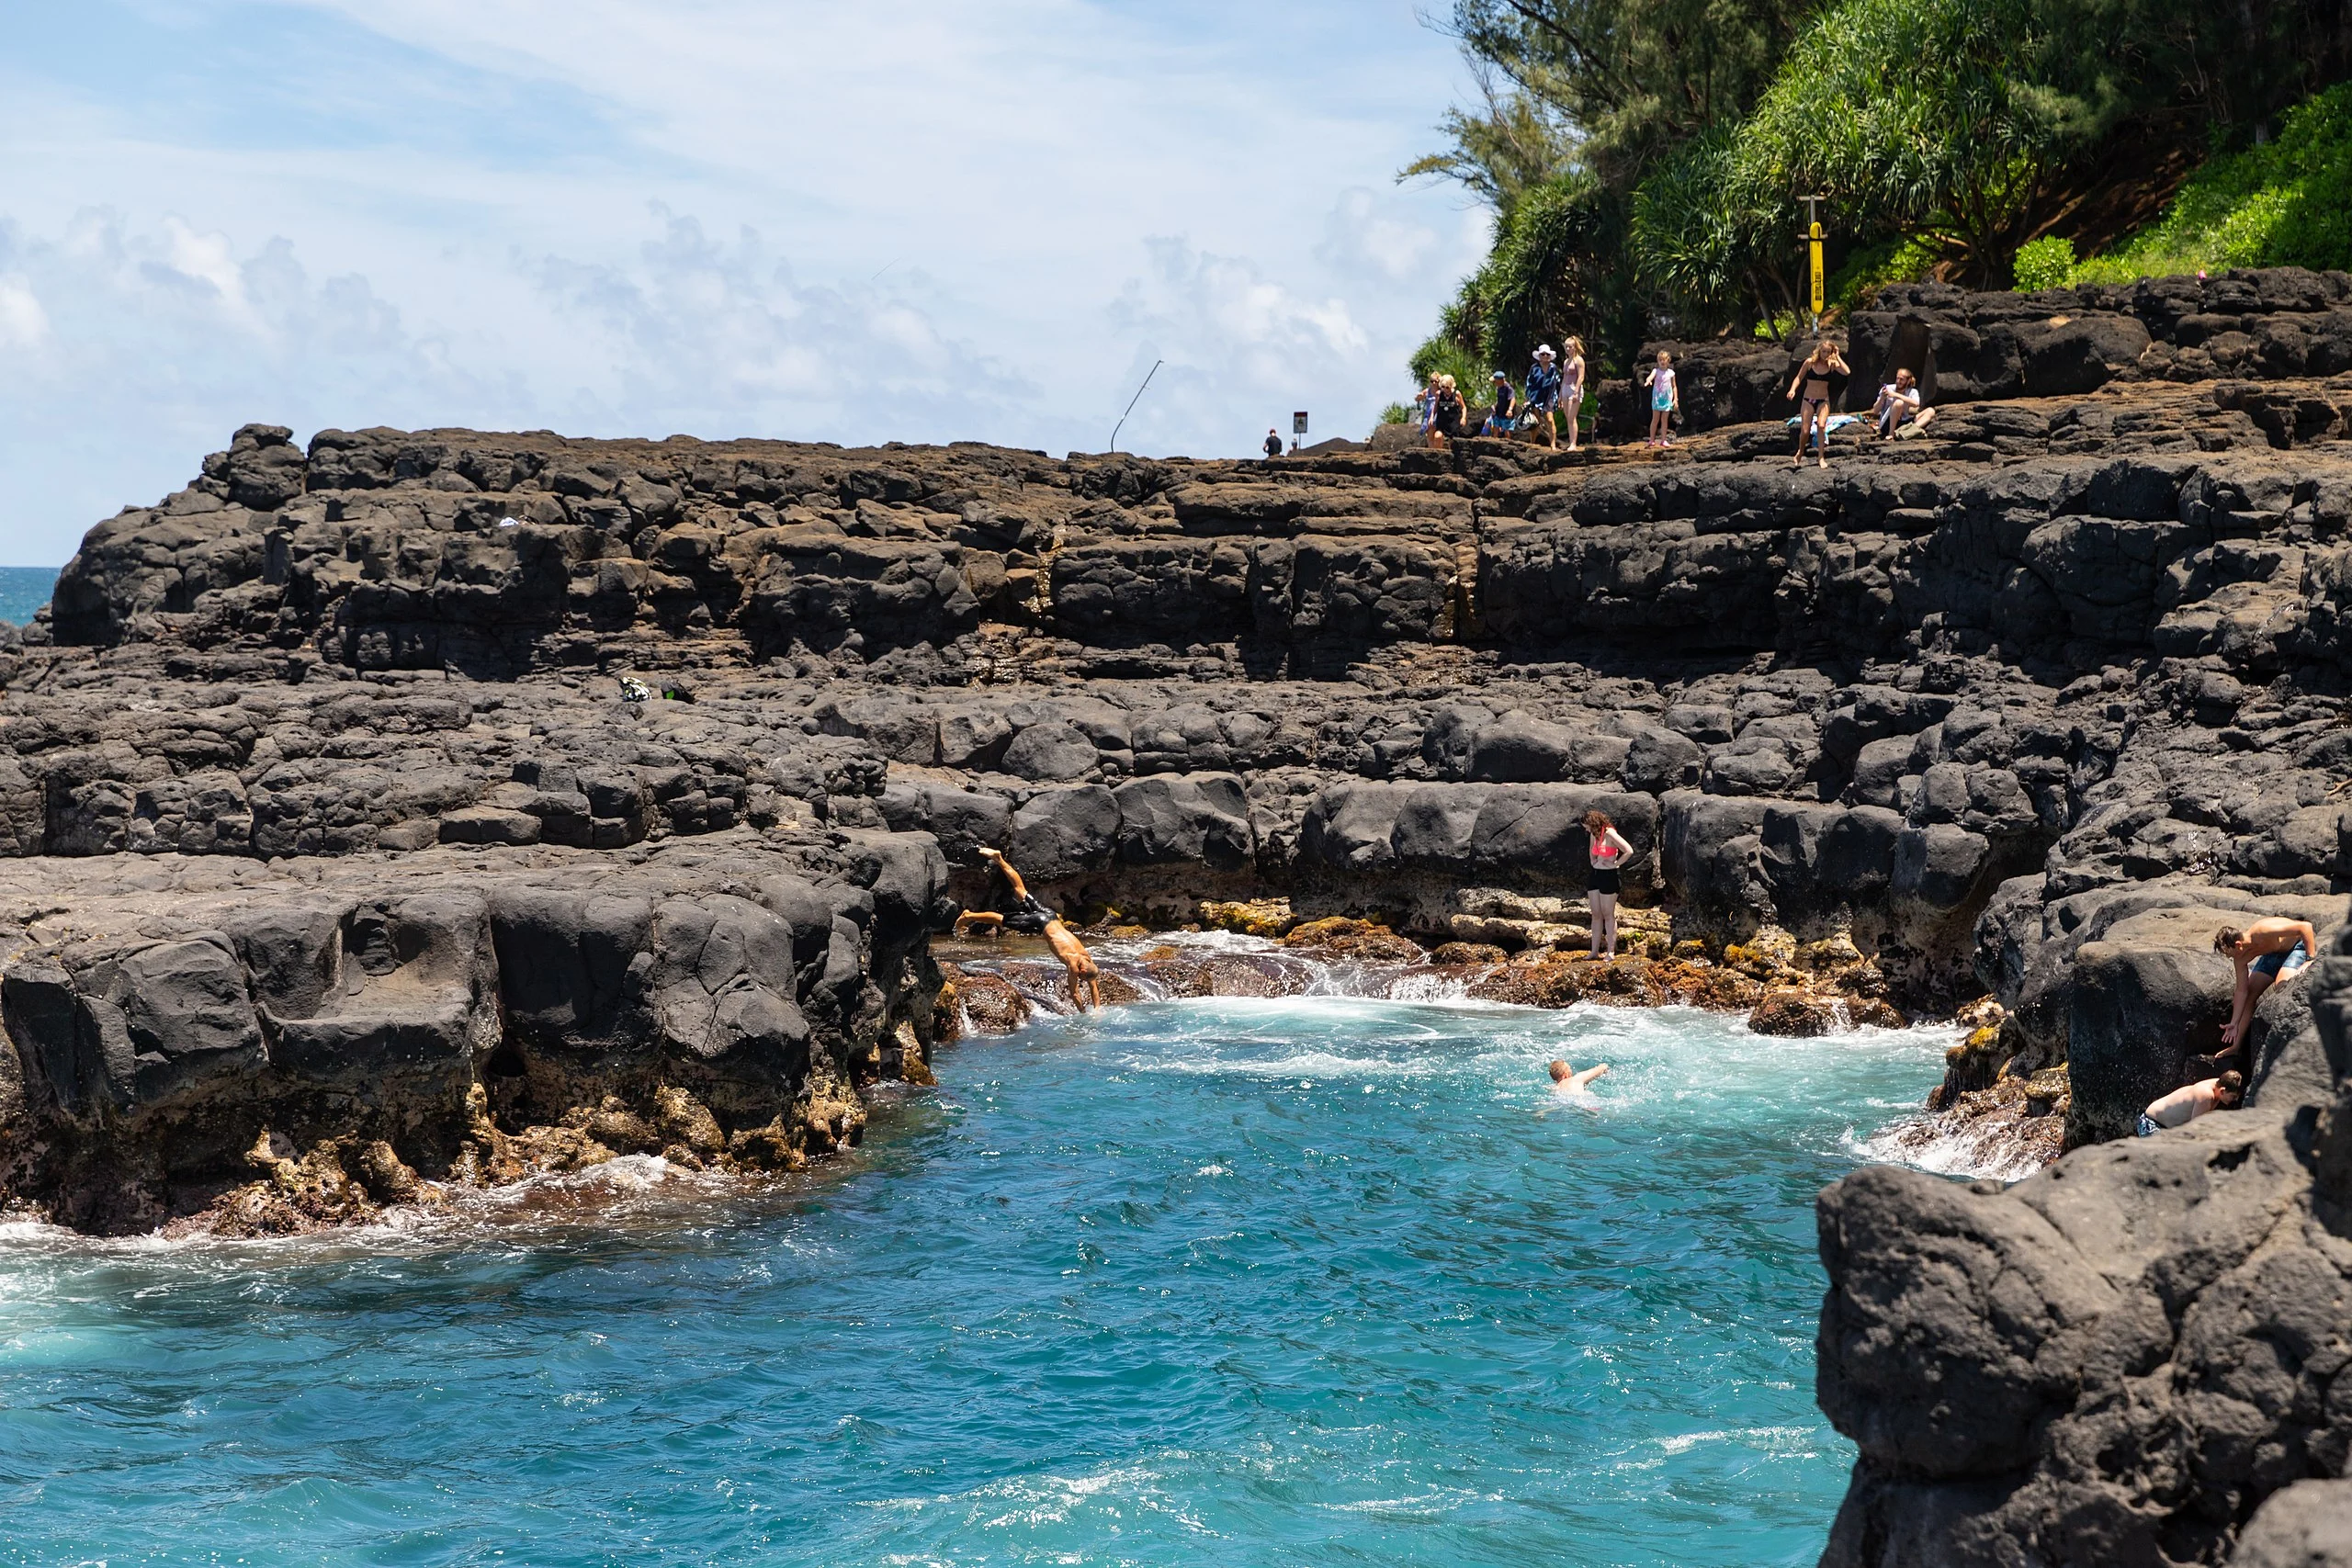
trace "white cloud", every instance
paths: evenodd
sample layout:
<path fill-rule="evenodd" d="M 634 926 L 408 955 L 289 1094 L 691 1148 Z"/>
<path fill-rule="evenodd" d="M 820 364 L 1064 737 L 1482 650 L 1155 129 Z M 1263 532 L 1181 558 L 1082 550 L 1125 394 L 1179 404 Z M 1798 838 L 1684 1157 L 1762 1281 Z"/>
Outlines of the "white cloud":
<path fill-rule="evenodd" d="M 789 0 L 284 0 L 265 8 L 174 0 L 77 0 L 19 29 L 0 69 L 0 148 L 13 173 L 0 209 L 0 460 L 23 476 L 0 501 L 0 560 L 61 559 L 92 520 L 180 484 L 238 423 L 551 425 L 585 434 L 770 434 L 847 441 L 983 439 L 1054 450 L 1099 446 L 1153 358 L 1170 361 L 1121 439 L 1140 450 L 1248 453 L 1276 415 L 1311 406 L 1319 434 L 1359 434 L 1404 386 L 1402 362 L 1482 248 L 1485 224 L 1448 192 L 1393 185 L 1458 86 L 1451 46 L 1417 23 L 1411 0 L 1306 0 L 1273 10 L 1240 0 L 1142 8 L 1113 0 L 911 0 L 887 12 Z"/>
<path fill-rule="evenodd" d="M 773 434 L 876 442 L 949 424 L 974 401 L 1026 402 L 1038 389 L 967 343 L 950 338 L 923 309 L 871 289 L 803 286 L 749 229 L 728 243 L 712 240 L 696 219 L 656 209 L 661 233 L 628 265 L 589 264 L 558 256 L 522 259 L 558 318 L 592 335 L 605 367 L 583 389 L 575 412 L 596 427 L 652 426 L 727 434 Z"/>
<path fill-rule="evenodd" d="M 37 347 L 48 334 L 48 318 L 28 279 L 21 273 L 0 276 L 0 349 L 28 350 Z"/>

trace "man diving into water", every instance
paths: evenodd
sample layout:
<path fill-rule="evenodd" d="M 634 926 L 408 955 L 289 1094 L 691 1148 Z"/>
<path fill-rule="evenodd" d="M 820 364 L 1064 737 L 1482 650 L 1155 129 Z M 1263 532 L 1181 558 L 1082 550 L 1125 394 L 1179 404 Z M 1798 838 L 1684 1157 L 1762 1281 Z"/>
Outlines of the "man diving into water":
<path fill-rule="evenodd" d="M 997 849 L 983 847 L 978 851 L 1004 883 L 1009 896 L 1006 911 L 967 911 L 956 919 L 956 935 L 965 936 L 1003 930 L 1027 934 L 1041 934 L 1068 972 L 1073 1006 L 1082 1011 L 1091 1006 L 1102 1008 L 1099 971 L 1084 945 L 1059 917 L 1030 893 L 1022 877 Z"/>

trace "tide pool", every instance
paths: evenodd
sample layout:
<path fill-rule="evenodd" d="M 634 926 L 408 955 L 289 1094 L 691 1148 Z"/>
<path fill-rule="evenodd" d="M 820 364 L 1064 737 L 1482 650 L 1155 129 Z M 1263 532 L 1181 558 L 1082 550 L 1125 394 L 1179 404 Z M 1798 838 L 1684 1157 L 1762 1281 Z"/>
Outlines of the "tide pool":
<path fill-rule="evenodd" d="M 266 1244 L 96 1242 L 33 1225 L 0 1227 L 0 1557 L 8 1563 L 1079 1564 L 1806 1564 L 1818 1553 L 1852 1454 L 1813 1407 L 1814 1193 L 1937 1079 L 1949 1031 L 1772 1041 L 1699 1012 L 1519 1010 L 1304 997 L 1152 1003 L 943 1051 L 940 1088 L 887 1100 L 860 1152 L 820 1174 L 759 1188 L 678 1175 L 641 1158 L 368 1234 Z M 1544 1062 L 1613 1063 L 1589 1102 L 1553 1097 Z"/>

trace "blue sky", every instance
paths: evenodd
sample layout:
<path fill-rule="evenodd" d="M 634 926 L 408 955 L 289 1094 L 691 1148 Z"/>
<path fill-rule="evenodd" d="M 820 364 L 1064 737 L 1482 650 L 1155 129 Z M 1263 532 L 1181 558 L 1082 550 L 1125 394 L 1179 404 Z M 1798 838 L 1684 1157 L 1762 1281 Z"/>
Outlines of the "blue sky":
<path fill-rule="evenodd" d="M 61 562 L 93 522 L 182 485 L 240 423 L 552 428 L 576 434 L 769 435 L 854 443 L 974 438 L 1050 450 L 1099 449 L 1146 369 L 1167 361 L 1120 439 L 1134 451 L 1243 455 L 1294 408 L 1312 411 L 1316 434 L 1359 434 L 1406 386 L 1401 362 L 1483 249 L 1487 220 L 1450 187 L 1397 187 L 1393 172 L 1432 145 L 1434 121 L 1467 86 L 1450 42 L 1420 24 L 1411 0 L 1148 4 L 1133 0 L 919 0 L 876 7 L 779 0 L 1 0 L 0 135 L 11 177 L 0 189 L 0 562 Z"/>

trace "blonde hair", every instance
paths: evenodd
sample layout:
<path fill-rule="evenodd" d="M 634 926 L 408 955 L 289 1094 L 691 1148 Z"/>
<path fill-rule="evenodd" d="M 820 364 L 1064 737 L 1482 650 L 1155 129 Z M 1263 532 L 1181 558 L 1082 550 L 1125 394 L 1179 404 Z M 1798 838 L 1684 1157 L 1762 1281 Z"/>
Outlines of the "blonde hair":
<path fill-rule="evenodd" d="M 1581 357 L 1584 352 L 1583 344 L 1580 338 L 1576 336 L 1570 336 L 1565 339 L 1566 346 L 1572 355 Z"/>
<path fill-rule="evenodd" d="M 1662 349 L 1657 352 L 1657 362 L 1660 364 L 1668 364 L 1671 360 L 1671 355 L 1667 351 Z"/>
<path fill-rule="evenodd" d="M 1451 374 L 1443 374 L 1437 378 L 1442 390 L 1454 390 L 1456 386 L 1455 378 Z"/>

